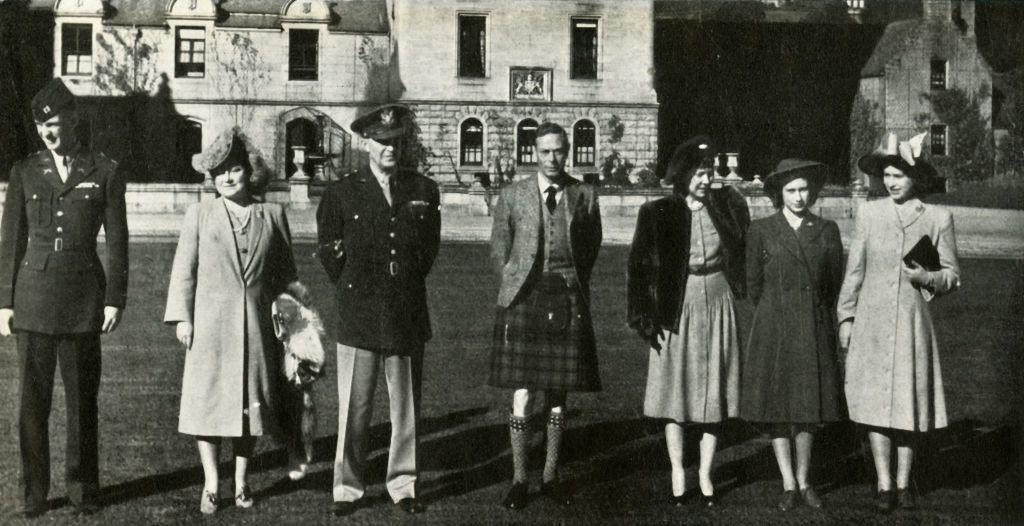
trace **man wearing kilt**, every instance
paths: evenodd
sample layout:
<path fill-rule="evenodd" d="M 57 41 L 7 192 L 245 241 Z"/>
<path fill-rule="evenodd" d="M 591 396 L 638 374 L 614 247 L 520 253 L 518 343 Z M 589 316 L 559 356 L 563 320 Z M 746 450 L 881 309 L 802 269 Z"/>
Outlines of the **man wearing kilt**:
<path fill-rule="evenodd" d="M 589 279 L 602 239 L 600 214 L 595 187 L 579 183 L 563 171 L 570 145 L 564 128 L 548 121 L 537 128 L 535 146 L 539 172 L 535 175 L 503 188 L 494 212 L 491 258 L 500 277 L 490 368 L 489 385 L 515 389 L 509 423 L 514 472 L 513 484 L 502 505 L 516 511 L 527 505 L 529 487 L 527 482 L 528 414 L 537 391 L 543 392 L 547 417 L 546 457 L 540 494 L 562 505 L 569 505 L 569 494 L 557 481 L 558 456 L 565 423 L 564 405 L 568 391 L 598 391 L 600 386 L 594 336 L 589 307 Z"/>

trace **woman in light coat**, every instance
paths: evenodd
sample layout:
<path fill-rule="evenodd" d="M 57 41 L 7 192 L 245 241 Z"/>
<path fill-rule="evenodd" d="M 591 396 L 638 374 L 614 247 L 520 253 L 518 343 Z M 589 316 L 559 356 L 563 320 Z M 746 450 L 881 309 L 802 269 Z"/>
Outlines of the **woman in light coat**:
<path fill-rule="evenodd" d="M 934 297 L 954 291 L 961 284 L 952 215 L 941 207 L 923 204 L 919 199 L 934 182 L 934 169 L 919 155 L 924 134 L 899 144 L 894 134 L 889 134 L 882 147 L 858 160 L 859 168 L 874 178 L 881 178 L 890 198 L 869 201 L 859 208 L 838 307 L 840 345 L 847 348 L 845 389 L 851 421 L 867 426 L 877 477 L 876 507 L 883 512 L 916 508 L 916 496 L 909 483 L 915 442 L 920 433 L 947 426 L 947 417 L 937 340 L 928 304 Z M 929 270 L 903 258 L 926 236 L 937 252 L 938 266 Z M 895 487 L 891 478 L 891 453 L 895 441 L 897 465 Z"/>
<path fill-rule="evenodd" d="M 840 375 L 836 349 L 835 307 L 842 276 L 843 250 L 839 230 L 835 222 L 816 216 L 810 211 L 825 181 L 825 166 L 817 162 L 785 158 L 765 180 L 765 190 L 779 211 L 771 216 L 752 222 L 747 238 L 746 268 L 748 293 L 755 310 L 743 362 L 740 417 L 771 433 L 773 448 L 783 481 L 784 493 L 777 507 L 788 512 L 801 502 L 819 509 L 823 504 L 808 480 L 814 433 L 818 425 L 841 419 Z M 793 459 L 793 441 L 795 445 L 795 470 Z"/>
<path fill-rule="evenodd" d="M 257 437 L 275 430 L 280 406 L 279 384 L 280 354 L 272 325 L 271 301 L 285 289 L 304 297 L 297 280 L 286 217 L 280 205 L 264 203 L 255 200 L 267 173 L 257 151 L 236 128 L 219 137 L 207 150 L 192 159 L 196 170 L 210 173 L 220 197 L 192 205 L 186 213 L 172 267 L 164 323 L 175 324 L 177 338 L 186 348 L 178 431 L 196 437 L 205 480 L 199 508 L 207 515 L 216 511 L 218 491 L 218 451 L 221 438 L 230 436 L 235 461 L 235 504 L 246 509 L 254 505 L 247 484 L 247 469 Z"/>

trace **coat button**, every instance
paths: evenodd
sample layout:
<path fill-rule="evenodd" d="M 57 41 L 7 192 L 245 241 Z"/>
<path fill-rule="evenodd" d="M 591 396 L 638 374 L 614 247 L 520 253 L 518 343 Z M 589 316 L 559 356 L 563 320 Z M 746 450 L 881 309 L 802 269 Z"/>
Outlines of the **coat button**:
<path fill-rule="evenodd" d="M 392 255 L 396 254 L 396 250 L 395 249 L 391 249 L 390 252 Z"/>
<path fill-rule="evenodd" d="M 58 210 L 56 213 L 57 216 L 60 217 L 64 215 L 63 211 Z"/>
<path fill-rule="evenodd" d="M 355 220 L 359 219 L 359 215 L 357 214 L 356 213 L 353 217 L 354 221 Z"/>
<path fill-rule="evenodd" d="M 63 232 L 63 228 L 59 226 L 56 228 L 56 232 L 58 233 L 62 233 Z"/>
<path fill-rule="evenodd" d="M 395 236 L 395 232 L 390 232 L 389 235 L 389 237 L 394 238 Z"/>

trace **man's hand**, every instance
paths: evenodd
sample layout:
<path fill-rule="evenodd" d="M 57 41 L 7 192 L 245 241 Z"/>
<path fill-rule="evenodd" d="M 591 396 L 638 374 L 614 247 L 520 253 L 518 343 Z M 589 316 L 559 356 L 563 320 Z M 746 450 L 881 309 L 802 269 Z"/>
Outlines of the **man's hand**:
<path fill-rule="evenodd" d="M 0 336 L 6 337 L 12 335 L 12 329 L 11 324 L 14 314 L 13 309 L 8 308 L 0 309 Z"/>
<path fill-rule="evenodd" d="M 176 336 L 179 342 L 180 342 L 188 349 L 190 349 L 192 344 L 194 328 L 192 322 L 183 321 L 177 322 L 176 331 Z"/>
<path fill-rule="evenodd" d="M 853 321 L 852 320 L 846 320 L 841 323 L 839 327 L 839 346 L 843 349 L 848 349 L 850 343 L 852 332 L 852 327 Z"/>
<path fill-rule="evenodd" d="M 104 306 L 104 319 L 102 327 L 102 333 L 110 333 L 114 331 L 120 322 L 121 318 L 121 308 L 110 306 Z"/>

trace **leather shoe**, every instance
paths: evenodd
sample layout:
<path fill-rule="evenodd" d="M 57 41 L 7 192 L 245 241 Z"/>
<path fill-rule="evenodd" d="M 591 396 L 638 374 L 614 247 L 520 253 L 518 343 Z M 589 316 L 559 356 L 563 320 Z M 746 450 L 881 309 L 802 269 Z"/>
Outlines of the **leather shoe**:
<path fill-rule="evenodd" d="M 542 496 L 560 506 L 565 507 L 570 506 L 572 502 L 571 495 L 565 486 L 556 482 L 548 482 L 546 483 L 542 483 L 540 493 Z"/>
<path fill-rule="evenodd" d="M 816 493 L 813 487 L 809 487 L 799 490 L 803 501 L 809 506 L 813 508 L 818 509 L 822 508 L 823 504 L 820 498 Z"/>
<path fill-rule="evenodd" d="M 418 514 L 425 511 L 425 507 L 419 499 L 412 497 L 408 497 L 400 500 L 396 503 L 399 508 L 406 513 L 412 515 Z"/>
<path fill-rule="evenodd" d="M 897 498 L 898 508 L 902 510 L 907 510 L 909 511 L 918 509 L 917 496 L 915 491 L 908 487 L 909 488 L 897 489 Z"/>
<path fill-rule="evenodd" d="M 529 490 L 527 482 L 514 482 L 503 502 L 503 506 L 511 510 L 517 511 L 526 507 L 528 500 L 528 494 Z"/>
<path fill-rule="evenodd" d="M 882 513 L 891 513 L 896 507 L 897 502 L 896 499 L 896 491 L 892 490 L 881 490 L 877 492 L 875 500 L 875 506 L 876 510 Z"/>
<path fill-rule="evenodd" d="M 708 509 L 717 509 L 721 507 L 721 505 L 716 495 L 714 494 L 710 495 L 706 495 L 701 492 L 700 500 L 701 506 Z"/>
<path fill-rule="evenodd" d="M 778 504 L 779 509 L 784 512 L 787 512 L 797 507 L 799 500 L 799 493 L 795 490 L 785 490 L 783 496 L 783 497 Z"/>
<path fill-rule="evenodd" d="M 688 504 L 693 497 L 695 492 L 691 492 L 687 493 L 685 492 L 680 495 L 673 495 L 669 501 L 670 504 L 675 507 L 683 507 Z"/>
<path fill-rule="evenodd" d="M 360 500 L 354 501 L 336 501 L 332 503 L 332 515 L 339 517 L 347 515 L 357 510 L 362 504 Z"/>

